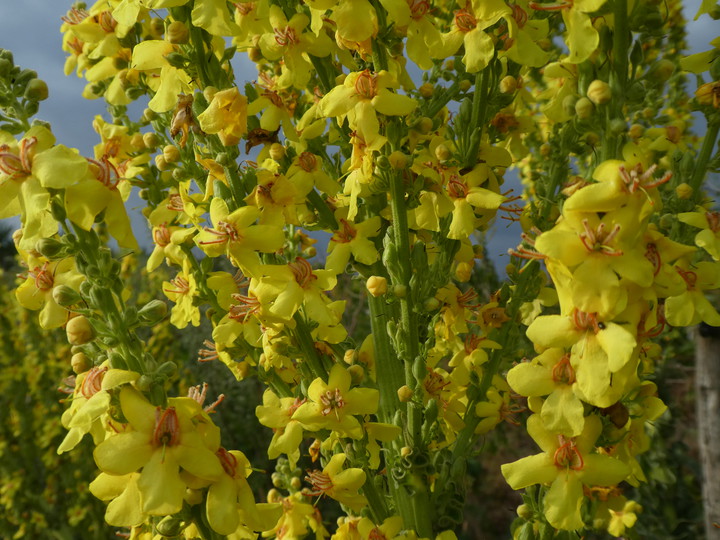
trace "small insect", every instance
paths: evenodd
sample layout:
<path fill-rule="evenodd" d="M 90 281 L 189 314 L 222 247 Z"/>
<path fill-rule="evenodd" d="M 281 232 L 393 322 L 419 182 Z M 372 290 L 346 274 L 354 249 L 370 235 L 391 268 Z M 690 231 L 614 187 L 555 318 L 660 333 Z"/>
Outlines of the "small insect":
<path fill-rule="evenodd" d="M 247 140 L 245 148 L 245 152 L 248 153 L 252 148 L 261 144 L 269 144 L 279 142 L 278 138 L 279 128 L 273 132 L 261 128 L 257 128 L 250 131 L 246 136 Z"/>

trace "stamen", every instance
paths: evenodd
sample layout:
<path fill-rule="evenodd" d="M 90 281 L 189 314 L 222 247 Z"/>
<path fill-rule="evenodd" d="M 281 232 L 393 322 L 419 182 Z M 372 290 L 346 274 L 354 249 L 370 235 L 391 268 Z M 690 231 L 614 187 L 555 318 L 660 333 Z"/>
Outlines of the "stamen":
<path fill-rule="evenodd" d="M 370 71 L 367 69 L 360 73 L 360 74 L 356 80 L 354 86 L 356 94 L 361 97 L 367 99 L 371 99 L 376 96 L 377 92 L 376 81 L 376 77 L 372 75 Z"/>
<path fill-rule="evenodd" d="M 305 259 L 301 257 L 297 257 L 294 262 L 288 264 L 294 276 L 296 281 L 302 288 L 306 288 L 311 282 L 317 279 L 317 277 L 313 272 L 310 263 Z"/>
<path fill-rule="evenodd" d="M 584 461 L 572 438 L 567 438 L 563 435 L 558 435 L 558 439 L 560 444 L 554 454 L 554 463 L 557 468 L 569 468 L 578 471 L 584 469 Z"/>
<path fill-rule="evenodd" d="M 321 411 L 322 415 L 326 416 L 332 412 L 334 412 L 337 420 L 339 421 L 339 414 L 338 410 L 343 408 L 345 404 L 343 397 L 339 389 L 335 388 L 334 390 L 328 390 L 320 396 L 320 401 L 324 408 Z"/>
<path fill-rule="evenodd" d="M 97 368 L 99 367 L 93 367 L 85 375 L 81 388 L 81 392 L 84 397 L 88 399 L 101 390 L 102 386 L 102 381 L 108 369 L 107 367 Z"/>
<path fill-rule="evenodd" d="M 151 442 L 154 447 L 171 447 L 177 445 L 180 441 L 179 421 L 176 412 L 175 407 L 169 407 L 163 411 L 160 407 L 156 407 L 156 417 L 155 426 Z"/>
<path fill-rule="evenodd" d="M 572 385 L 576 380 L 575 373 L 570 363 L 570 354 L 566 354 L 552 367 L 552 378 L 554 382 L 559 384 Z"/>

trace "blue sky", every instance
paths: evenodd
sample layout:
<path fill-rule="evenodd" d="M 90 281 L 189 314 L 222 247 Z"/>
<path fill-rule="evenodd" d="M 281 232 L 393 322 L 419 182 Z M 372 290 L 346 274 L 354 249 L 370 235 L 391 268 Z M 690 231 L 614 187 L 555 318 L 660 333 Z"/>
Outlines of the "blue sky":
<path fill-rule="evenodd" d="M 27 0 L 11 2 L 2 0 L 0 7 L 0 48 L 12 50 L 17 65 L 36 70 L 41 78 L 47 82 L 50 89 L 50 98 L 42 103 L 38 117 L 51 123 L 58 141 L 68 146 L 78 148 L 83 154 L 91 155 L 92 146 L 97 143 L 97 137 L 92 128 L 92 121 L 95 115 L 104 113 L 103 101 L 98 100 L 90 101 L 80 97 L 86 82 L 73 74 L 65 76 L 63 72 L 66 54 L 61 50 L 62 40 L 59 30 L 61 19 L 72 2 L 59 0 Z M 690 0 L 685 3 L 685 14 L 690 23 L 688 27 L 688 41 L 691 53 L 709 49 L 709 41 L 718 34 L 718 23 L 705 16 L 693 23 L 692 18 L 697 10 L 701 0 Z M 508 247 L 514 247 L 519 240 L 517 227 L 506 228 L 506 220 L 498 220 L 495 229 L 489 234 L 488 251 L 501 269 L 504 265 L 505 253 Z M 137 212 L 138 218 L 134 219 L 134 230 L 141 244 L 148 246 L 151 238 L 141 218 Z M 238 70 L 238 77 L 248 80 L 255 79 L 255 73 L 249 68 Z M 141 204 L 138 199 L 130 200 L 131 206 Z"/>

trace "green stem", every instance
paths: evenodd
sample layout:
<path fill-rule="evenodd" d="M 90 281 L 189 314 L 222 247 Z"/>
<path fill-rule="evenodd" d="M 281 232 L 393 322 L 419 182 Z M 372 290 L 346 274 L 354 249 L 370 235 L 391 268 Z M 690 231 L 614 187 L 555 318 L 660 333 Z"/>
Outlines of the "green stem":
<path fill-rule="evenodd" d="M 472 106 L 471 122 L 467 128 L 470 133 L 470 143 L 468 147 L 467 153 L 464 157 L 464 167 L 468 168 L 472 167 L 476 164 L 479 146 L 481 140 L 483 127 L 485 123 L 485 118 L 487 114 L 487 102 L 490 80 L 490 65 L 476 74 L 475 89 Z"/>
<path fill-rule="evenodd" d="M 374 516 L 376 523 L 382 523 L 389 515 L 389 511 L 383 495 L 379 491 L 373 482 L 374 476 L 373 472 L 366 468 L 364 469 L 366 476 L 366 481 L 362 488 L 364 494 L 368 501 L 371 510 Z"/>
<path fill-rule="evenodd" d="M 375 352 L 375 364 L 380 395 L 379 414 L 380 420 L 385 423 L 393 423 L 393 417 L 396 410 L 407 408 L 405 404 L 401 404 L 397 392 L 404 383 L 403 362 L 395 356 L 387 331 L 387 324 L 389 320 L 387 309 L 387 305 L 383 299 L 374 297 L 368 293 L 368 301 L 370 312 L 372 333 Z"/>
<path fill-rule="evenodd" d="M 619 135 L 613 133 L 610 124 L 615 119 L 624 119 L 623 111 L 628 79 L 628 57 L 630 50 L 631 33 L 628 25 L 627 6 L 627 0 L 615 0 L 613 4 L 614 23 L 612 56 L 613 60 L 613 68 L 610 74 L 610 86 L 612 94 L 612 100 L 608 105 L 608 113 L 605 128 L 605 141 L 602 152 L 604 160 L 620 157 Z"/>
<path fill-rule="evenodd" d="M 328 380 L 328 374 L 319 357 L 316 350 L 314 341 L 308 328 L 300 313 L 295 313 L 294 318 L 296 325 L 293 333 L 300 347 L 304 353 L 306 359 L 315 377 L 319 377 L 326 381 Z"/>
<path fill-rule="evenodd" d="M 720 120 L 715 120 L 708 123 L 707 130 L 693 170 L 693 174 L 689 183 L 693 190 L 693 198 L 697 203 L 700 199 L 701 193 L 700 188 L 706 176 L 708 163 L 710 160 L 713 152 L 720 127 Z"/>

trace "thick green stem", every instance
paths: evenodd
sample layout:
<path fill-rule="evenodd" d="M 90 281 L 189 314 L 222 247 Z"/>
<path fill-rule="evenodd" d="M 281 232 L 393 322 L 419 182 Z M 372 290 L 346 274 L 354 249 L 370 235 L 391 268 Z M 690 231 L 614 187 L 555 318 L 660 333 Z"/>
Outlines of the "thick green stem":
<path fill-rule="evenodd" d="M 705 136 L 699 153 L 696 161 L 692 176 L 689 183 L 693 190 L 693 199 L 697 202 L 700 200 L 701 194 L 700 188 L 706 176 L 708 163 L 712 156 L 713 151 L 715 147 L 720 127 L 720 119 L 708 123 L 707 131 Z"/>
<path fill-rule="evenodd" d="M 387 331 L 387 324 L 389 320 L 385 300 L 368 295 L 368 303 L 370 311 L 372 333 L 375 352 L 375 364 L 380 395 L 379 414 L 380 420 L 385 423 L 392 423 L 395 412 L 406 405 L 400 403 L 397 390 L 405 384 L 402 361 L 395 356 Z"/>
<path fill-rule="evenodd" d="M 470 136 L 470 141 L 464 160 L 464 167 L 468 168 L 472 167 L 476 164 L 481 137 L 487 111 L 487 100 L 491 75 L 489 66 L 476 74 L 475 87 L 470 124 L 467 128 Z"/>
<path fill-rule="evenodd" d="M 613 159 L 620 157 L 619 135 L 610 127 L 614 119 L 625 120 L 623 111 L 628 79 L 628 56 L 630 52 L 631 38 L 631 33 L 629 28 L 627 12 L 627 0 L 615 0 L 613 4 L 614 23 L 612 56 L 613 62 L 613 68 L 610 74 L 610 86 L 612 94 L 612 99 L 608 106 L 608 110 L 605 128 L 605 139 L 602 151 L 603 160 Z"/>
<path fill-rule="evenodd" d="M 319 357 L 311 334 L 304 320 L 300 314 L 296 312 L 294 319 L 296 325 L 293 333 L 300 347 L 304 353 L 306 360 L 312 371 L 314 376 L 319 377 L 327 382 L 328 374 Z"/>
<path fill-rule="evenodd" d="M 382 493 L 378 490 L 373 481 L 374 477 L 374 471 L 370 471 L 369 469 L 365 469 L 366 481 L 363 487 L 363 493 L 367 499 L 371 510 L 374 516 L 376 523 L 382 523 L 389 515 L 389 511 L 386 502 Z"/>

